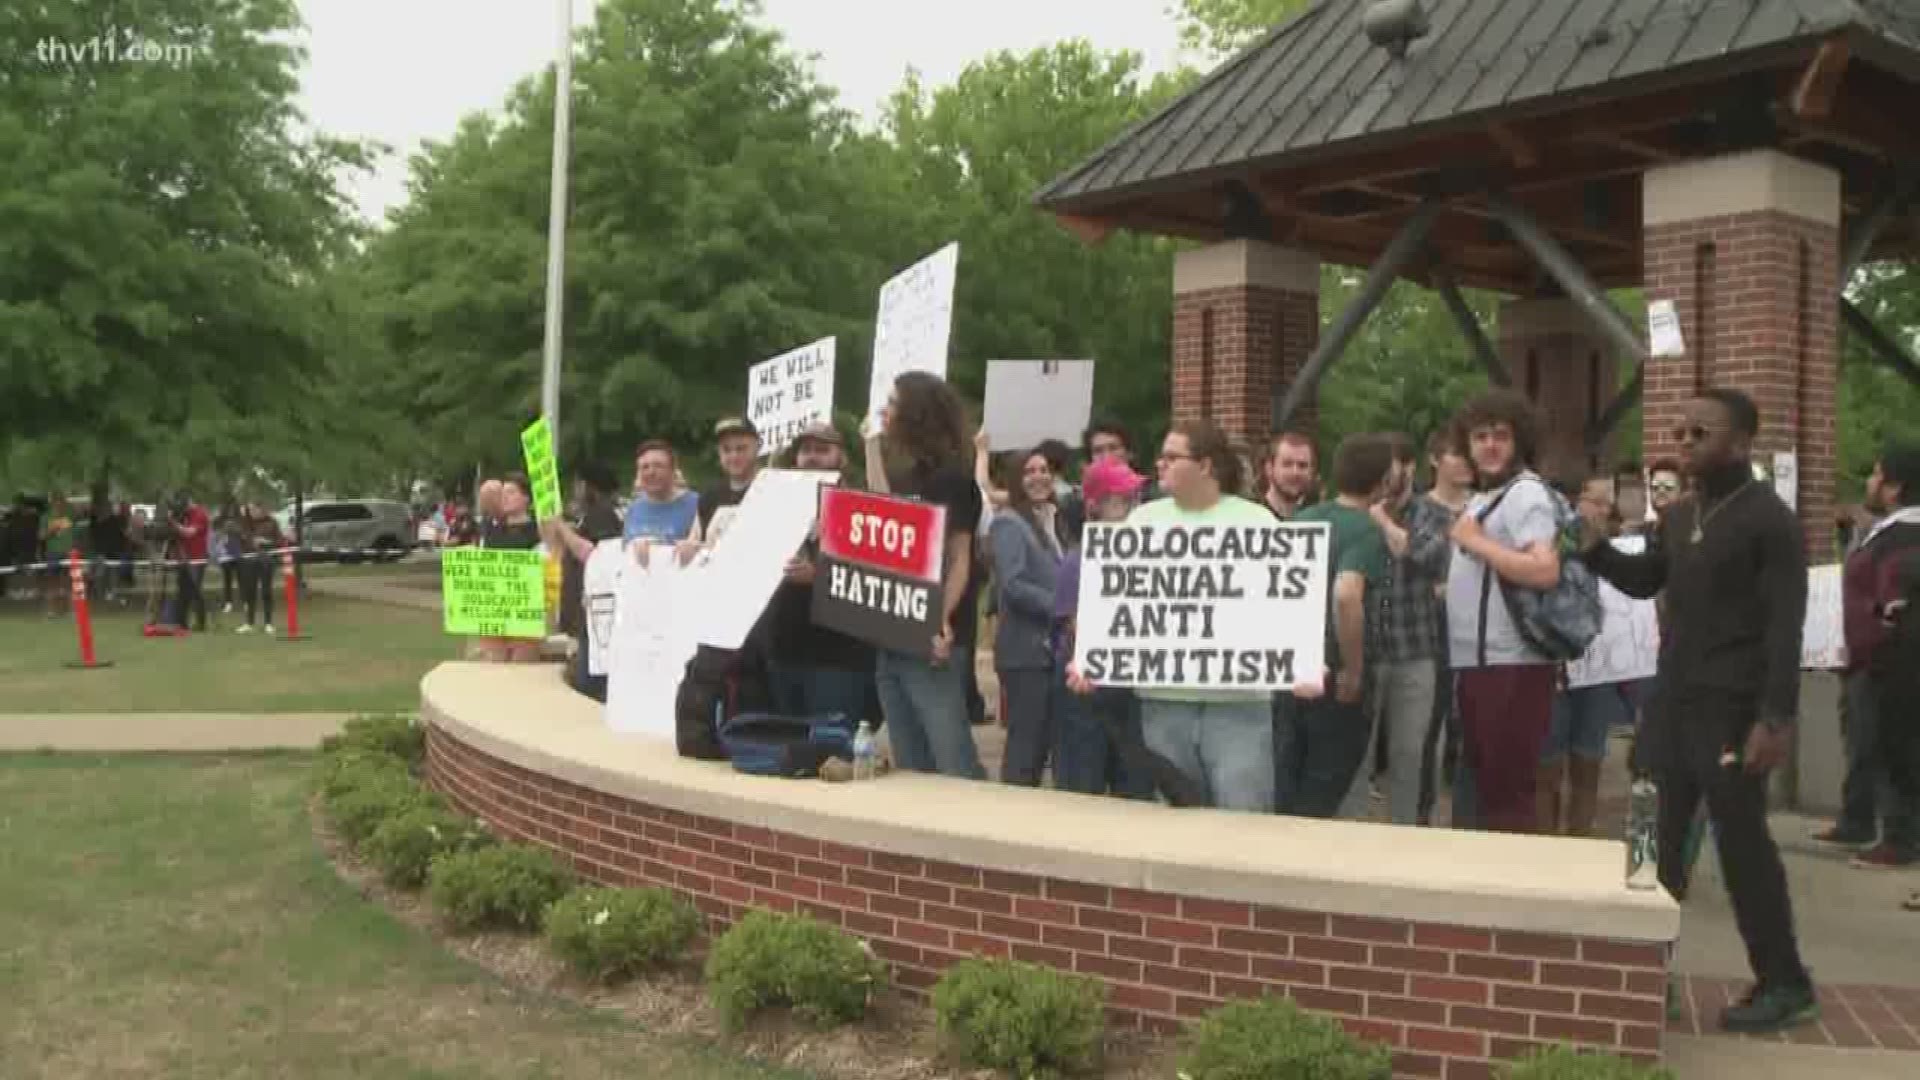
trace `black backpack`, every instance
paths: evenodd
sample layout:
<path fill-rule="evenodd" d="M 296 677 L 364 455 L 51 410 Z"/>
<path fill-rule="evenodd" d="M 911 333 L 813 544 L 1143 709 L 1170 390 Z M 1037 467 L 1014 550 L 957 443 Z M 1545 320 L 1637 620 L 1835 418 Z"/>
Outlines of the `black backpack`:
<path fill-rule="evenodd" d="M 750 639 L 747 647 L 737 651 L 701 646 L 690 661 L 676 698 L 676 744 L 679 755 L 706 760 L 726 760 L 728 756 L 720 737 L 721 726 L 729 719 L 750 712 L 764 712 L 770 705 L 770 697 L 759 651 Z"/>
<path fill-rule="evenodd" d="M 853 759 L 854 726 L 852 720 L 837 714 L 814 717 L 796 717 L 765 713 L 747 713 L 726 719 L 719 727 L 719 739 L 736 771 L 756 775 L 802 778 L 817 776 L 822 765 L 831 758 Z"/>

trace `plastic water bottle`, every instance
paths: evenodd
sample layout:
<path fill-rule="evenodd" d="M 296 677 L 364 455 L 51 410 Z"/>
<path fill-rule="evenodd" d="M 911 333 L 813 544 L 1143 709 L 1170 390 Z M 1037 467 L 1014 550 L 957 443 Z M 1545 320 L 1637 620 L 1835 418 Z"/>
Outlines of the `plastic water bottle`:
<path fill-rule="evenodd" d="M 853 742 L 853 775 L 855 780 L 869 780 L 875 777 L 876 751 L 874 733 L 870 724 L 863 719 L 858 725 Z"/>
<path fill-rule="evenodd" d="M 1626 883 L 1630 890 L 1651 890 L 1659 887 L 1657 844 L 1658 790 L 1651 780 L 1643 776 L 1635 779 L 1631 784 L 1626 842 L 1627 854 Z"/>

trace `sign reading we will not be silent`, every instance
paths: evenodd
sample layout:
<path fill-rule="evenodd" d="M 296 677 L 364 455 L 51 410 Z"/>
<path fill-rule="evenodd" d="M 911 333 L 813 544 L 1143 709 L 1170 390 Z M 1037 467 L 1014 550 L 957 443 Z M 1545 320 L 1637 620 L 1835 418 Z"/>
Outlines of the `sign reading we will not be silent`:
<path fill-rule="evenodd" d="M 444 627 L 448 634 L 490 637 L 541 639 L 547 634 L 543 555 L 537 551 L 454 547 L 441 551 Z"/>
<path fill-rule="evenodd" d="M 1330 544 L 1325 524 L 1231 524 L 1194 526 L 1142 523 L 1088 525 L 1083 542 L 1083 565 L 1077 611 L 1075 664 L 1089 682 L 1112 687 L 1259 691 L 1288 690 L 1299 680 L 1318 681 L 1324 668 Z"/>
<path fill-rule="evenodd" d="M 746 415 L 761 436 L 761 456 L 773 456 L 788 447 L 808 425 L 831 422 L 835 388 L 836 338 L 828 337 L 754 365 L 749 372 Z"/>
<path fill-rule="evenodd" d="M 940 630 L 944 612 L 943 573 L 946 510 L 943 506 L 828 486 L 821 488 L 818 526 L 820 563 L 812 591 L 813 622 L 880 648 L 927 657 Z"/>
<path fill-rule="evenodd" d="M 560 492 L 559 479 L 553 436 L 547 418 L 543 415 L 522 431 L 521 439 L 526 470 L 530 483 L 535 516 L 542 520 L 555 519 L 561 514 L 563 503 Z"/>

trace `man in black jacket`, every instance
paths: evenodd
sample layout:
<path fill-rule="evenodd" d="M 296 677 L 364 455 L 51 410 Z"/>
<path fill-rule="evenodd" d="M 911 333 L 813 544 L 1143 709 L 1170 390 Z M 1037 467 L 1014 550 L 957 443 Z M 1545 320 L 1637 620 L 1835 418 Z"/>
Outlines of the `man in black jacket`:
<path fill-rule="evenodd" d="M 1714 389 L 1688 404 L 1677 438 L 1693 488 L 1689 497 L 1674 506 L 1642 555 L 1627 555 L 1602 540 L 1582 556 L 1593 570 L 1630 596 L 1647 600 L 1666 590 L 1668 636 L 1660 660 L 1659 683 L 1640 736 L 1639 763 L 1659 783 L 1659 856 L 1661 883 L 1684 900 L 1687 874 L 1683 852 L 1688 828 L 1703 797 L 1714 825 L 1721 867 L 1757 984 L 1745 998 L 1722 1013 L 1721 1027 L 1733 1032 L 1770 1033 L 1819 1015 L 1811 979 L 1799 956 L 1785 871 L 1766 819 L 1767 773 L 1786 759 L 1799 699 L 1799 659 L 1808 585 L 1803 533 L 1795 514 L 1752 472 L 1751 451 L 1759 416 L 1752 400 L 1736 390 Z"/>

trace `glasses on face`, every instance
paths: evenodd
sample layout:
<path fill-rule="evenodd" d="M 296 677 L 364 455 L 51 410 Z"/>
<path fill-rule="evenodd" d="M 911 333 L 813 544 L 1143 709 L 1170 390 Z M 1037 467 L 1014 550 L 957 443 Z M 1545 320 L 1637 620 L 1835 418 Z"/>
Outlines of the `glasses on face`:
<path fill-rule="evenodd" d="M 1677 481 L 1659 480 L 1650 483 L 1650 490 L 1657 494 L 1674 494 L 1680 489 Z"/>
<path fill-rule="evenodd" d="M 1685 443 L 1690 441 L 1696 443 L 1705 441 L 1711 436 L 1712 432 L 1704 426 L 1696 424 L 1678 426 L 1674 432 L 1674 438 L 1676 442 Z"/>

